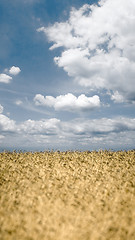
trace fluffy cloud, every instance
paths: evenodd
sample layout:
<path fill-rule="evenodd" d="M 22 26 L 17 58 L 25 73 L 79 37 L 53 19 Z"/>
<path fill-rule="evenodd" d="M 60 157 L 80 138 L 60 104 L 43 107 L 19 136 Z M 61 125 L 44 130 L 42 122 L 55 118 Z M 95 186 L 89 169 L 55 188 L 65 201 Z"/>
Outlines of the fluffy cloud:
<path fill-rule="evenodd" d="M 120 95 L 118 91 L 115 91 L 112 95 L 110 94 L 111 95 L 111 99 L 115 102 L 120 103 L 124 102 L 124 97 L 121 95 Z"/>
<path fill-rule="evenodd" d="M 18 75 L 20 72 L 21 71 L 19 67 L 12 66 L 9 70 L 9 73 L 12 75 Z"/>
<path fill-rule="evenodd" d="M 82 150 L 87 149 L 97 149 L 97 144 L 99 148 L 114 148 L 112 149 L 132 148 L 134 147 L 135 123 L 135 119 L 131 118 L 118 117 L 111 119 L 106 118 L 96 119 L 75 119 L 71 121 L 61 121 L 55 118 L 49 119 L 43 119 L 35 121 L 30 119 L 21 123 L 17 123 L 4 115 L 0 113 L 0 130 L 2 134 L 1 141 L 1 147 L 5 149 L 7 145 L 14 149 L 18 148 L 23 150 L 30 149 L 28 150 L 39 149 L 37 150 L 50 148 L 65 149 L 78 149 Z"/>
<path fill-rule="evenodd" d="M 37 121 L 33 120 L 30 119 L 20 124 L 16 128 L 19 132 L 24 133 L 31 134 L 54 135 L 59 134 L 64 135 L 69 134 L 70 136 L 75 135 L 96 136 L 107 135 L 111 133 L 118 133 L 122 132 L 135 131 L 135 119 L 133 119 L 122 117 L 116 117 L 118 118 L 110 119 L 106 118 L 96 119 L 75 119 L 67 122 L 65 121 L 63 122 L 58 119 L 54 118 L 50 119 L 42 119 Z"/>
<path fill-rule="evenodd" d="M 30 119 L 26 121 L 20 125 L 19 124 L 18 130 L 19 128 L 19 132 L 24 132 L 28 134 L 36 134 L 40 135 L 38 134 L 45 135 L 54 135 L 58 134 L 59 127 L 60 121 L 59 119 L 53 118 L 51 119 L 50 119 L 35 121 Z"/>
<path fill-rule="evenodd" d="M 43 95 L 39 94 L 36 95 L 34 99 L 36 105 L 41 105 L 50 107 L 54 107 L 55 110 L 75 111 L 82 111 L 91 110 L 100 106 L 100 100 L 98 96 L 96 95 L 92 97 L 88 97 L 83 94 L 82 94 L 78 97 L 77 97 L 70 93 L 69 93 L 65 95 L 56 96 L 58 97 L 55 98 L 51 96 L 48 96 L 44 97 Z"/>
<path fill-rule="evenodd" d="M 81 85 L 85 86 L 92 90 L 102 89 L 111 90 L 112 94 L 112 100 L 121 102 L 128 101 L 134 101 L 135 99 L 135 45 L 135 33 L 134 29 L 135 23 L 135 0 L 102 0 L 96 5 L 85 5 L 78 10 L 74 8 L 71 10 L 69 19 L 65 22 L 56 23 L 48 28 L 43 27 L 37 30 L 42 31 L 48 36 L 49 41 L 54 42 L 53 46 L 49 49 L 53 49 L 59 47 L 64 47 L 61 55 L 54 58 L 57 65 L 61 67 Z"/>
<path fill-rule="evenodd" d="M 76 135 L 83 135 L 94 136 L 95 134 L 96 138 L 98 136 L 102 136 L 107 135 L 111 133 L 117 133 L 131 131 L 135 131 L 135 119 L 132 119 L 121 117 L 112 119 L 104 118 L 98 119 L 86 120 L 85 118 L 83 122 L 82 119 L 76 119 L 71 121 L 69 125 L 68 122 L 64 123 L 63 128 L 65 131 L 74 133 Z"/>
<path fill-rule="evenodd" d="M 1 75 L 0 73 L 0 82 L 5 83 L 10 83 L 10 82 L 12 79 L 12 77 L 6 74 L 2 73 Z"/>
<path fill-rule="evenodd" d="M 20 73 L 20 71 L 21 71 L 19 67 L 12 66 L 9 70 L 7 69 L 6 68 L 4 72 L 8 73 L 12 75 L 16 75 Z M 12 79 L 12 77 L 7 74 L 3 73 L 1 74 L 0 75 L 0 82 L 5 83 L 10 83 Z"/>
<path fill-rule="evenodd" d="M 0 131 L 5 132 L 15 132 L 16 130 L 16 124 L 14 120 L 12 120 L 6 116 L 2 114 L 0 114 Z"/>

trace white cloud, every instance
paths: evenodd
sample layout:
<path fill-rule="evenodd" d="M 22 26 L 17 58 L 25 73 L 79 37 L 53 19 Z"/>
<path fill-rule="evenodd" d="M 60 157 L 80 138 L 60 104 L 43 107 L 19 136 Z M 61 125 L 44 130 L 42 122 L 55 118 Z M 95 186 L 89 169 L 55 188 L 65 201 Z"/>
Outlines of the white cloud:
<path fill-rule="evenodd" d="M 5 83 L 10 83 L 10 82 L 12 79 L 12 77 L 6 74 L 2 74 L 4 73 L 0 74 L 0 82 Z"/>
<path fill-rule="evenodd" d="M 83 148 L 89 149 L 93 148 L 97 149 L 97 147 L 108 148 L 120 148 L 133 147 L 133 142 L 135 130 L 135 119 L 120 117 L 118 118 L 110 119 L 106 118 L 86 120 L 88 119 L 76 119 L 69 121 L 64 122 L 57 119 L 46 119 L 38 121 L 26 121 L 24 124 L 25 127 L 22 127 L 22 134 L 24 130 L 28 134 L 33 135 L 33 141 L 37 141 L 37 143 L 43 144 L 44 142 L 47 146 L 55 148 L 76 149 L 85 149 Z"/>
<path fill-rule="evenodd" d="M 16 124 L 14 120 L 12 120 L 6 116 L 2 114 L 0 114 L 0 130 L 3 131 L 9 131 L 13 132 L 16 131 Z"/>
<path fill-rule="evenodd" d="M 6 149 L 6 146 L 11 147 L 14 149 L 20 149 L 25 150 L 28 148 L 31 150 L 36 149 L 41 150 L 50 148 L 65 149 L 81 149 L 79 150 L 87 149 L 87 150 L 103 148 L 120 149 L 134 148 L 135 124 L 135 118 L 131 118 L 119 117 L 111 119 L 106 118 L 96 119 L 85 119 L 81 118 L 75 119 L 71 121 L 61 121 L 55 118 L 37 120 L 37 121 L 30 119 L 21 123 L 18 123 L 2 114 L 0 114 L 0 120 L 1 142 L 1 147 Z"/>
<path fill-rule="evenodd" d="M 18 75 L 20 72 L 21 71 L 19 67 L 12 66 L 9 70 L 9 73 L 12 75 Z"/>
<path fill-rule="evenodd" d="M 18 124 L 13 120 L 6 116 L 2 114 L 0 114 L 0 128 L 2 132 L 10 132 L 10 131 L 14 132 L 18 134 L 37 135 L 47 135 L 45 136 L 53 135 L 57 135 L 57 137 L 61 136 L 70 138 L 80 135 L 80 136 L 89 137 L 103 137 L 112 133 L 119 134 L 120 132 L 124 132 L 125 134 L 125 139 L 126 137 L 126 132 L 130 132 L 135 131 L 135 118 L 118 117 L 111 119 L 107 118 L 93 119 L 89 119 L 77 118 L 73 120 L 69 121 L 62 121 L 56 118 L 46 119 L 36 120 L 28 119 L 28 120 Z"/>
<path fill-rule="evenodd" d="M 73 111 L 82 111 L 91 110 L 100 106 L 100 101 L 99 96 L 96 95 L 92 97 L 88 97 L 83 94 L 82 94 L 78 97 L 77 97 L 70 93 L 69 93 L 65 95 L 56 96 L 58 97 L 55 98 L 51 96 L 48 96 L 44 97 L 43 95 L 39 94 L 36 95 L 34 99 L 36 105 L 41 105 L 50 107 L 54 107 L 55 110 Z"/>
<path fill-rule="evenodd" d="M 0 103 L 0 115 L 3 111 L 3 107 Z"/>
<path fill-rule="evenodd" d="M 59 47 L 63 47 L 61 56 L 55 57 L 54 59 L 57 65 L 63 69 L 81 85 L 87 87 L 91 90 L 101 89 L 111 90 L 113 93 L 112 100 L 116 101 L 125 101 L 135 99 L 135 33 L 134 29 L 135 23 L 135 0 L 102 0 L 96 5 L 85 5 L 78 10 L 72 8 L 69 19 L 65 22 L 56 23 L 53 25 L 46 28 L 42 27 L 37 31 L 43 31 L 47 36 L 49 40 L 54 43 L 50 50 Z M 121 96 L 121 100 L 116 97 L 116 91 Z"/>
<path fill-rule="evenodd" d="M 16 99 L 15 104 L 19 106 L 20 105 L 23 103 L 21 100 L 17 100 Z"/>
<path fill-rule="evenodd" d="M 12 77 L 7 74 L 4 74 L 7 73 L 8 73 L 12 75 L 16 75 L 20 73 L 20 71 L 21 71 L 19 67 L 12 66 L 8 71 L 7 67 L 4 71 L 6 73 L 4 73 L 0 74 L 0 82 L 5 83 L 10 83 L 12 79 Z"/>
<path fill-rule="evenodd" d="M 124 102 L 124 97 L 121 95 L 120 95 L 118 91 L 116 91 L 112 94 L 114 95 L 111 95 L 111 99 L 115 102 L 120 103 Z"/>
<path fill-rule="evenodd" d="M 88 119 L 81 120 L 83 119 L 78 119 L 72 120 L 69 124 L 68 122 L 64 123 L 63 128 L 65 131 L 79 135 L 83 135 L 94 136 L 94 135 L 99 136 L 108 134 L 113 133 L 117 133 L 129 131 L 135 131 L 135 119 L 133 119 L 122 117 L 116 117 L 118 118 L 110 119 L 106 118 L 96 119 L 86 120 Z"/>
<path fill-rule="evenodd" d="M 28 134 L 35 134 L 50 135 L 54 135 L 58 134 L 60 120 L 55 118 L 51 118 L 53 119 L 45 119 L 37 121 L 33 120 L 30 119 L 26 121 L 19 125 L 18 130 L 19 128 L 19 132 L 24 132 Z"/>

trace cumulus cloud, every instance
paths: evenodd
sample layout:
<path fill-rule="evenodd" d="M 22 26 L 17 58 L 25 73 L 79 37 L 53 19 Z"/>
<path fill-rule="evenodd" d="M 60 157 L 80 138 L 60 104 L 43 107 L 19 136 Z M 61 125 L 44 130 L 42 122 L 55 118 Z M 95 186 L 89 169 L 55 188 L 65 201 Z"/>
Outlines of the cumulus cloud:
<path fill-rule="evenodd" d="M 12 66 L 8 71 L 7 67 L 4 71 L 6 73 L 1 73 L 0 76 L 0 82 L 2 83 L 6 83 L 7 84 L 11 82 L 12 78 L 12 77 L 7 74 L 8 73 L 12 75 L 16 75 L 20 73 L 20 71 L 21 71 L 19 67 Z"/>
<path fill-rule="evenodd" d="M 30 119 L 26 121 L 20 125 L 19 126 L 19 132 L 26 132 L 28 134 L 35 134 L 50 135 L 54 135 L 58 134 L 59 127 L 60 121 L 59 119 L 53 118 L 51 119 L 45 119 L 37 121 L 33 120 Z"/>
<path fill-rule="evenodd" d="M 124 97 L 121 95 L 120 95 L 118 91 L 116 91 L 111 95 L 111 99 L 115 102 L 120 103 L 124 102 Z"/>
<path fill-rule="evenodd" d="M 16 124 L 14 120 L 12 120 L 6 116 L 2 114 L 0 114 L 0 130 L 3 132 L 7 132 L 5 131 L 11 132 L 15 132 L 16 130 Z"/>
<path fill-rule="evenodd" d="M 135 45 L 135 33 L 134 29 L 135 23 L 135 0 L 100 0 L 97 5 L 91 5 L 87 4 L 78 9 L 72 8 L 69 19 L 65 22 L 56 23 L 53 25 L 46 28 L 44 27 L 38 29 L 46 34 L 50 42 L 54 43 L 50 49 L 53 49 L 59 47 L 63 47 L 62 54 L 54 58 L 56 64 L 61 67 L 81 85 L 87 87 L 91 90 L 103 90 L 101 89 L 111 90 L 112 94 L 112 99 L 116 102 L 122 102 L 130 100 L 131 101 L 135 99 Z"/>
<path fill-rule="evenodd" d="M 69 94 L 57 96 L 56 98 L 51 96 L 48 96 L 44 97 L 43 95 L 39 94 L 36 95 L 34 99 L 36 105 L 41 105 L 50 107 L 54 107 L 55 110 L 73 111 L 84 111 L 91 110 L 100 106 L 100 101 L 99 96 L 96 95 L 92 97 L 88 97 L 83 94 L 77 97 L 70 93 L 67 93 Z"/>
<path fill-rule="evenodd" d="M 6 74 L 2 73 L 1 75 L 0 73 L 0 82 L 3 83 L 10 83 L 10 82 L 12 79 L 12 77 Z"/>
<path fill-rule="evenodd" d="M 18 75 L 20 72 L 21 71 L 19 67 L 12 66 L 9 70 L 9 73 L 12 75 Z"/>
<path fill-rule="evenodd" d="M 75 120 L 77 119 L 71 121 L 69 125 L 68 122 L 64 124 L 64 127 L 65 131 L 74 133 L 76 135 L 89 135 L 94 136 L 95 134 L 96 138 L 98 136 L 104 135 L 103 136 L 107 134 L 107 135 L 111 133 L 117 133 L 131 131 L 135 131 L 135 119 L 131 119 L 123 117 L 118 117 L 116 118 L 112 119 L 104 118 L 98 119 L 94 119 L 88 120 L 86 119 L 85 118 L 83 122 L 82 119 Z"/>
<path fill-rule="evenodd" d="M 67 134 L 71 136 L 74 135 L 79 136 L 77 135 L 92 136 L 90 137 L 97 136 L 95 137 L 107 135 L 111 133 L 115 133 L 117 134 L 121 132 L 135 131 L 135 121 L 134 117 L 133 119 L 122 117 L 118 117 L 116 118 L 110 119 L 106 118 L 94 119 L 80 119 L 82 118 L 72 120 L 70 121 L 62 121 L 56 118 L 36 120 L 32 120 L 30 119 L 20 124 L 19 123 L 17 128 L 19 132 L 24 133 L 30 134 L 53 135 L 59 134 L 67 136 Z"/>
<path fill-rule="evenodd" d="M 11 146 L 13 149 L 20 148 L 26 150 L 27 146 L 31 150 L 35 148 L 42 149 L 52 148 L 65 149 L 87 149 L 100 148 L 114 148 L 112 149 L 132 148 L 134 147 L 135 125 L 135 118 L 131 118 L 119 117 L 111 119 L 106 118 L 96 119 L 84 119 L 80 118 L 69 121 L 62 121 L 56 118 L 47 119 L 35 120 L 30 119 L 21 123 L 17 123 L 13 120 L 2 114 L 0 114 L 0 122 L 1 140 L 1 147 L 4 148 L 7 146 Z"/>

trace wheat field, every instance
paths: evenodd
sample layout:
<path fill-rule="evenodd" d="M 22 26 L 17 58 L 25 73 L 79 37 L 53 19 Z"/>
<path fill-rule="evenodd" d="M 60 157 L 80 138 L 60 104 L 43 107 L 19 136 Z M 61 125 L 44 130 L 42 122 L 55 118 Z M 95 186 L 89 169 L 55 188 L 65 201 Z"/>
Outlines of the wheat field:
<path fill-rule="evenodd" d="M 34 152 L 0 152 L 0 240 L 135 240 L 135 150 L 115 152 L 114 151 L 100 151 L 86 151 L 82 152 L 76 151 L 70 151 L 62 152 L 56 151 Z"/>

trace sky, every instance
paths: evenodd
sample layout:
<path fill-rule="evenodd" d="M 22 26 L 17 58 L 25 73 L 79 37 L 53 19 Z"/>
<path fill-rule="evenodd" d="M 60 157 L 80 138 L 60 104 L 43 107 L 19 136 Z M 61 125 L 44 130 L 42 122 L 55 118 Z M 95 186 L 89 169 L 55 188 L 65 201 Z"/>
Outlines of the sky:
<path fill-rule="evenodd" d="M 101 149 L 122 150 L 135 149 L 135 29 L 135 0 L 129 0 L 61 0 L 1 0 L 0 3 L 0 151 L 7 150 L 37 151 L 54 150 L 59 150 L 63 151 L 70 150 L 97 150 Z"/>

